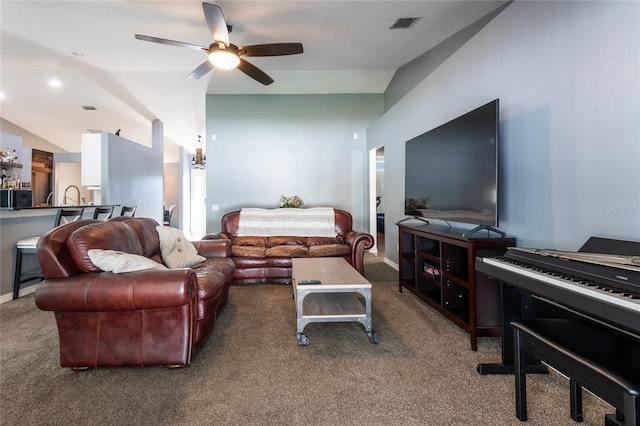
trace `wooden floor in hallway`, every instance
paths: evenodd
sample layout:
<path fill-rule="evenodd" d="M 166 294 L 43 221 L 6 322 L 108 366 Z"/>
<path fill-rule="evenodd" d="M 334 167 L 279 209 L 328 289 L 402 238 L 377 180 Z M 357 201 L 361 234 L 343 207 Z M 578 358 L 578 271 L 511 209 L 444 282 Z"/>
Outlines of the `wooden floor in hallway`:
<path fill-rule="evenodd" d="M 377 256 L 384 259 L 385 255 L 385 237 L 384 233 L 378 232 L 376 237 L 378 237 L 376 239 Z"/>

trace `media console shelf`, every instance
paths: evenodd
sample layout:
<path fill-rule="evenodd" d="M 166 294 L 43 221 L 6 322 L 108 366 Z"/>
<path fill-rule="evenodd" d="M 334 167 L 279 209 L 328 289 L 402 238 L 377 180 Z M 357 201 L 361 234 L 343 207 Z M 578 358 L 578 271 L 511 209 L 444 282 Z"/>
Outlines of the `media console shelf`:
<path fill-rule="evenodd" d="M 399 292 L 405 288 L 469 333 L 472 350 L 477 350 L 477 337 L 501 336 L 501 308 L 499 283 L 491 280 L 485 275 L 475 271 L 475 257 L 484 257 L 499 256 L 505 253 L 508 247 L 515 246 L 515 239 L 501 236 L 488 232 L 478 232 L 464 237 L 465 231 L 445 226 L 403 223 L 399 225 Z"/>

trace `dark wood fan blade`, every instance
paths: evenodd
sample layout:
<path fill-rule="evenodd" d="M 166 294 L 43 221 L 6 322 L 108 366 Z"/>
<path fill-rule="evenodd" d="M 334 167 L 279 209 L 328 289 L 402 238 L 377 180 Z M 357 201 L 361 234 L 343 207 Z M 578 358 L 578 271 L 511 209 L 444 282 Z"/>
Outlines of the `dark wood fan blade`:
<path fill-rule="evenodd" d="M 240 58 L 240 63 L 237 68 L 244 73 L 250 77 L 263 84 L 264 85 L 269 85 L 275 81 L 269 76 L 261 70 L 252 64 Z"/>
<path fill-rule="evenodd" d="M 227 47 L 230 44 L 227 26 L 224 16 L 220 7 L 209 3 L 203 2 L 203 8 L 206 21 L 211 33 L 213 40 L 217 42 L 223 42 Z"/>
<path fill-rule="evenodd" d="M 253 57 L 266 56 L 280 56 L 298 54 L 303 53 L 303 45 L 300 43 L 273 43 L 271 44 L 265 44 L 246 46 L 239 48 L 239 54 L 241 55 Z"/>
<path fill-rule="evenodd" d="M 137 34 L 135 36 L 136 39 L 146 41 L 167 45 L 192 49 L 193 50 L 203 51 L 208 51 L 207 48 L 197 45 L 189 43 L 160 38 L 149 36 Z"/>
<path fill-rule="evenodd" d="M 190 74 L 188 78 L 191 79 L 198 79 L 200 78 L 210 71 L 214 69 L 214 67 L 209 60 L 207 60 L 199 66 Z"/>

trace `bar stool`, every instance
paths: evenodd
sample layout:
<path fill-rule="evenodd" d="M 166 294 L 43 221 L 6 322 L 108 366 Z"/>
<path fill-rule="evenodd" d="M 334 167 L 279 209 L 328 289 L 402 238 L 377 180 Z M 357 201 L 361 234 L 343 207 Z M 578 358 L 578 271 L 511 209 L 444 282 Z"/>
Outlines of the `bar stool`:
<path fill-rule="evenodd" d="M 137 209 L 137 206 L 123 206 L 121 212 L 120 216 L 128 216 L 132 217 L 134 216 Z"/>
<path fill-rule="evenodd" d="M 163 223 L 164 226 L 170 226 L 173 213 L 177 205 L 173 204 L 169 207 L 169 209 L 165 215 L 165 217 Z"/>
<path fill-rule="evenodd" d="M 111 218 L 113 214 L 114 209 L 114 205 L 109 207 L 96 207 L 94 210 L 93 219 L 97 219 L 100 220 L 105 221 Z"/>
<path fill-rule="evenodd" d="M 17 250 L 16 255 L 16 261 L 14 270 L 13 291 L 13 299 L 19 298 L 18 297 L 21 284 L 38 278 L 42 281 L 43 277 L 41 271 L 27 272 L 22 272 L 22 258 L 23 254 L 37 254 L 37 244 L 40 236 L 34 236 L 18 241 L 16 245 Z M 70 222 L 81 219 L 85 208 L 62 208 L 58 210 L 54 223 L 54 227 Z"/>

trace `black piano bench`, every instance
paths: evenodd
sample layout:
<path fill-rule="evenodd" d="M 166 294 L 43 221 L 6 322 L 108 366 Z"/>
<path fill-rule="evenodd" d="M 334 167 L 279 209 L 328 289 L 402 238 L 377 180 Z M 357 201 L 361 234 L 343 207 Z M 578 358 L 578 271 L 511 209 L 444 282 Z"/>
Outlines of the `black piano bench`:
<path fill-rule="evenodd" d="M 640 426 L 640 348 L 640 340 L 637 336 L 590 323 L 566 319 L 545 319 L 524 320 L 511 323 L 514 334 L 516 414 L 518 420 L 527 421 L 526 380 L 525 366 L 527 355 L 533 355 L 570 378 L 570 415 L 573 420 L 579 422 L 583 420 L 582 405 L 582 386 L 616 408 L 616 414 L 605 416 L 605 425 Z"/>

